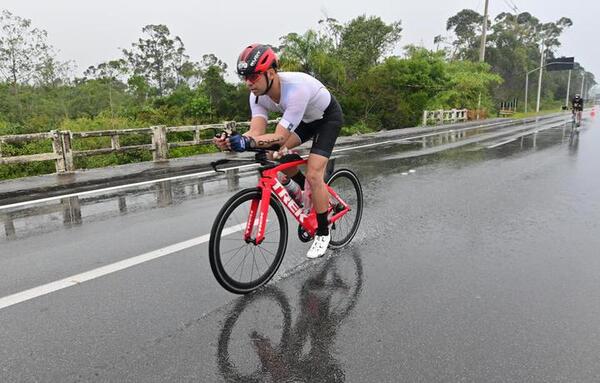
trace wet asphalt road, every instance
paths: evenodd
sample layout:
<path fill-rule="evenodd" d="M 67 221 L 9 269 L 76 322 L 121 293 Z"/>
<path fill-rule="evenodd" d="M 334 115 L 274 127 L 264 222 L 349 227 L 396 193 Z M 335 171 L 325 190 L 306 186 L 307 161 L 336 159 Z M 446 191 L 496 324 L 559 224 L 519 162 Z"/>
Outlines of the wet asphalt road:
<path fill-rule="evenodd" d="M 344 154 L 337 159 L 338 167 L 350 167 L 360 175 L 365 196 L 365 210 L 360 231 L 351 245 L 314 262 L 304 260 L 306 248 L 291 236 L 287 254 L 275 281 L 257 293 L 241 298 L 224 292 L 212 278 L 204 244 L 0 310 L 0 381 L 159 381 L 246 382 L 258 381 L 311 382 L 415 381 L 430 382 L 588 382 L 600 380 L 600 295 L 600 150 L 600 122 L 588 118 L 578 140 L 569 141 L 567 131 L 557 127 L 489 150 L 497 140 L 405 159 L 408 146 L 391 143 Z M 81 215 L 65 219 L 64 208 L 38 207 L 22 214 L 0 240 L 0 297 L 144 253 L 208 233 L 216 212 L 235 189 L 224 180 L 200 185 L 189 180 L 172 185 L 167 197 L 156 186 L 119 196 L 82 201 Z M 253 185 L 256 176 L 242 177 L 239 188 Z"/>

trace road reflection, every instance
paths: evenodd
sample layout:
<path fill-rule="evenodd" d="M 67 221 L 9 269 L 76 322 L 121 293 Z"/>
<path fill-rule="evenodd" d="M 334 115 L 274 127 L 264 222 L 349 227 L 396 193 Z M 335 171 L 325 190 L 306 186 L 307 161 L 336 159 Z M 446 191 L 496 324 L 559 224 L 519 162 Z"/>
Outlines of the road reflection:
<path fill-rule="evenodd" d="M 168 207 L 190 200 L 205 197 L 207 187 L 210 194 L 221 194 L 225 191 L 236 190 L 240 188 L 240 179 L 244 176 L 237 172 L 232 172 L 224 177 L 201 178 L 175 182 L 168 180 L 131 190 L 111 192 L 99 195 L 83 196 L 72 196 L 43 204 L 35 205 L 0 211 L 0 224 L 4 226 L 4 235 L 6 239 L 11 240 L 36 233 L 40 233 L 78 226 L 99 218 L 105 219 L 130 213 Z"/>
<path fill-rule="evenodd" d="M 219 337 L 217 359 L 220 372 L 227 382 L 261 382 L 265 381 L 288 382 L 345 382 L 345 374 L 341 364 L 335 359 L 333 350 L 337 332 L 358 301 L 362 289 L 363 272 L 360 254 L 354 249 L 347 249 L 335 253 L 304 281 L 300 290 L 298 307 L 292 307 L 287 296 L 275 286 L 269 286 L 256 293 L 242 297 L 227 316 Z M 294 324 L 292 317 L 294 311 L 299 311 Z"/>

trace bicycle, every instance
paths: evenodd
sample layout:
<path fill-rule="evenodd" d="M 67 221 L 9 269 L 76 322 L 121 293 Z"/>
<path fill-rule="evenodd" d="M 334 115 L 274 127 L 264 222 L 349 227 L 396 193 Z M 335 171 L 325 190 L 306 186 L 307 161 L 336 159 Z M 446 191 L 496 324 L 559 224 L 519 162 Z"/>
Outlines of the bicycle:
<path fill-rule="evenodd" d="M 251 149 L 255 154 L 254 162 L 261 164 L 258 170 L 260 176 L 257 187 L 241 190 L 229 199 L 219 212 L 212 226 L 209 243 L 209 258 L 212 271 L 219 284 L 228 291 L 238 294 L 247 294 L 267 283 L 274 276 L 282 261 L 287 247 L 288 235 L 288 225 L 284 205 L 298 224 L 298 237 L 303 242 L 308 242 L 313 238 L 317 227 L 315 208 L 306 211 L 292 198 L 277 177 L 278 172 L 306 164 L 307 160 L 296 154 L 287 154 L 277 161 L 267 159 L 267 149 Z M 348 244 L 356 234 L 362 217 L 363 203 L 362 187 L 357 176 L 350 169 L 340 169 L 332 172 L 325 182 L 329 195 L 328 215 L 331 235 L 330 249 L 340 248 Z M 213 170 L 223 172 L 217 167 L 231 161 L 227 158 L 211 163 Z M 247 262 L 251 270 L 244 272 Z M 235 259 L 238 265 L 228 266 Z M 271 224 L 270 217 L 274 218 Z"/>
<path fill-rule="evenodd" d="M 575 136 L 579 134 L 579 129 L 578 129 L 581 123 L 581 111 L 575 110 L 575 108 L 572 108 L 572 117 L 571 124 L 570 137 L 568 137 L 572 140 Z"/>

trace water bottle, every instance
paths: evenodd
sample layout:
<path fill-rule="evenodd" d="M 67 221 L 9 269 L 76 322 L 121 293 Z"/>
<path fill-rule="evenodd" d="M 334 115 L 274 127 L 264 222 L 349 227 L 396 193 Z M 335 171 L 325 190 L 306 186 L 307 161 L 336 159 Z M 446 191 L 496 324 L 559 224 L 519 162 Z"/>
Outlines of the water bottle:
<path fill-rule="evenodd" d="M 281 173 L 279 173 L 278 176 L 279 181 L 280 181 L 294 201 L 295 201 L 300 207 L 303 201 L 302 190 L 299 185 L 288 177 Z"/>

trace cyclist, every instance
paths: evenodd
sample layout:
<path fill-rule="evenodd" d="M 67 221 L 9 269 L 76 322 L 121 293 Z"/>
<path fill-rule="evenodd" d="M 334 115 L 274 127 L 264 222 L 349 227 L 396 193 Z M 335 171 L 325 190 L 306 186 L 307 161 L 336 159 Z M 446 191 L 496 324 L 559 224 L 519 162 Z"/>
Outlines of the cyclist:
<path fill-rule="evenodd" d="M 222 137 L 214 139 L 214 143 L 222 150 L 230 150 L 242 152 L 249 148 L 267 148 L 277 145 L 281 145 L 280 154 L 313 138 L 313 142 L 308 159 L 306 177 L 297 169 L 292 169 L 286 174 L 303 188 L 305 177 L 310 184 L 312 192 L 312 203 L 315 208 L 318 226 L 313 243 L 307 254 L 307 258 L 318 258 L 325 254 L 330 240 L 327 213 L 329 199 L 324 180 L 325 169 L 343 122 L 343 114 L 338 102 L 322 83 L 310 75 L 299 72 L 278 72 L 277 56 L 269 45 L 253 44 L 246 47 L 240 54 L 237 61 L 237 72 L 251 92 L 249 96 L 249 100 L 252 116 L 249 130 L 242 135 L 232 135 L 227 138 Z M 268 112 L 282 113 L 282 117 L 273 134 L 266 134 Z"/>
<path fill-rule="evenodd" d="M 581 94 L 576 94 L 571 101 L 572 103 L 572 111 L 577 114 L 577 127 L 579 127 L 581 122 L 581 117 L 583 109 L 583 100 L 580 95 Z"/>

